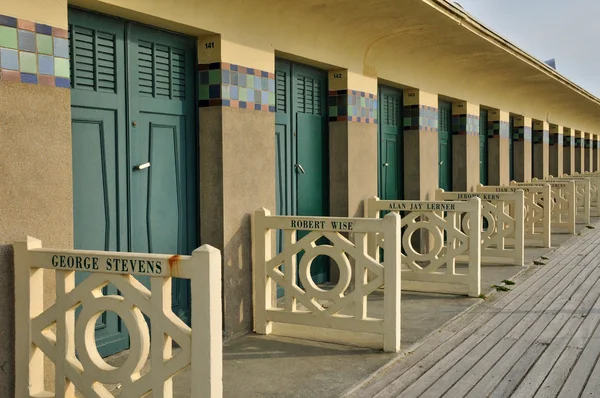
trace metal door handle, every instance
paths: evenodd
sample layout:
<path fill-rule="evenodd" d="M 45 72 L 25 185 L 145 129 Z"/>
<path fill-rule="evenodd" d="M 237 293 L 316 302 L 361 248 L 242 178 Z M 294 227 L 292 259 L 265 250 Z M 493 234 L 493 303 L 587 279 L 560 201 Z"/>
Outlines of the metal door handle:
<path fill-rule="evenodd" d="M 384 167 L 388 167 L 389 166 L 389 162 L 388 164 L 387 162 L 383 164 Z"/>
<path fill-rule="evenodd" d="M 302 166 L 303 165 L 297 164 L 296 167 L 298 171 L 299 169 L 301 173 L 304 174 L 305 174 L 305 171 Z"/>
<path fill-rule="evenodd" d="M 150 167 L 150 162 L 148 162 L 135 166 L 134 167 L 134 171 L 137 171 L 145 169 Z"/>
<path fill-rule="evenodd" d="M 442 165 L 444 162 L 444 161 L 442 161 L 438 163 L 440 164 L 438 165 Z"/>

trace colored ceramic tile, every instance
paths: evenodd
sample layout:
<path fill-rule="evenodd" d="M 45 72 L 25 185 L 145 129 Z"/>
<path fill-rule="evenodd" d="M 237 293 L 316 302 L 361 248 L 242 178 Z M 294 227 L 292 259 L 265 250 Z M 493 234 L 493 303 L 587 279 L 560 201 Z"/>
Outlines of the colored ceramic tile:
<path fill-rule="evenodd" d="M 200 71 L 199 74 L 199 82 L 201 85 L 205 85 L 209 84 L 209 73 L 206 69 L 205 71 Z"/>
<path fill-rule="evenodd" d="M 21 73 L 21 82 L 24 83 L 34 84 L 38 84 L 38 78 L 37 74 L 23 73 Z"/>
<path fill-rule="evenodd" d="M 247 101 L 250 102 L 254 103 L 255 101 L 255 91 L 252 89 L 246 89 L 247 95 Z"/>
<path fill-rule="evenodd" d="M 50 76 L 40 75 L 39 74 L 38 79 L 40 85 L 49 86 L 55 86 L 55 80 L 54 76 Z"/>
<path fill-rule="evenodd" d="M 219 70 L 209 70 L 209 84 L 219 84 L 221 81 L 221 71 Z"/>
<path fill-rule="evenodd" d="M 268 82 L 268 78 L 264 77 L 262 77 L 261 80 L 261 89 L 264 91 L 268 91 L 268 86 L 269 88 Z"/>
<path fill-rule="evenodd" d="M 21 19 L 20 18 L 17 22 L 17 27 L 20 29 L 35 32 L 35 23 L 33 22 Z"/>
<path fill-rule="evenodd" d="M 64 58 L 69 58 L 69 47 L 68 40 L 66 39 L 54 37 L 53 39 L 54 47 L 54 56 Z"/>
<path fill-rule="evenodd" d="M 18 51 L 4 48 L 0 48 L 0 66 L 2 69 L 19 71 L 19 58 Z"/>
<path fill-rule="evenodd" d="M 269 99 L 269 93 L 264 91 L 261 91 L 261 103 L 264 104 L 270 104 Z"/>
<path fill-rule="evenodd" d="M 59 77 L 68 78 L 70 77 L 70 71 L 69 60 L 67 59 L 59 58 L 55 58 L 54 61 L 55 76 Z"/>
<path fill-rule="evenodd" d="M 14 27 L 15 28 L 17 27 L 18 23 L 17 19 L 12 17 L 1 15 L 0 16 L 0 26 Z"/>
<path fill-rule="evenodd" d="M 37 49 L 38 53 L 49 55 L 53 55 L 53 42 L 52 37 L 47 35 L 37 34 L 36 37 L 37 45 Z"/>
<path fill-rule="evenodd" d="M 2 81 L 7 82 L 20 82 L 20 72 L 11 70 L 2 69 L 1 71 L 0 69 L 0 76 Z"/>
<path fill-rule="evenodd" d="M 221 94 L 221 88 L 220 84 L 213 84 L 209 85 L 209 98 L 212 99 L 219 99 Z"/>
<path fill-rule="evenodd" d="M 254 102 L 260 104 L 264 104 L 262 101 L 262 92 L 259 90 L 254 90 Z"/>
<path fill-rule="evenodd" d="M 230 75 L 230 82 L 232 86 L 238 86 L 239 82 L 239 73 L 234 71 L 232 71 Z"/>
<path fill-rule="evenodd" d="M 338 115 L 338 107 L 336 106 L 330 106 L 329 109 L 329 115 L 337 117 Z"/>
<path fill-rule="evenodd" d="M 52 27 L 44 24 L 36 23 L 36 32 L 39 33 L 48 35 L 52 35 Z"/>
<path fill-rule="evenodd" d="M 239 94 L 238 92 L 239 100 L 242 101 L 248 101 L 247 90 L 247 88 L 243 87 L 239 87 Z"/>
<path fill-rule="evenodd" d="M 37 74 L 37 59 L 36 54 L 27 52 L 20 51 L 19 54 L 20 71 L 23 73 Z"/>
<path fill-rule="evenodd" d="M 254 80 L 254 76 L 248 76 L 246 80 L 246 87 L 251 88 L 255 88 Z"/>
<path fill-rule="evenodd" d="M 228 85 L 223 85 L 221 89 L 221 98 L 223 99 L 227 99 L 227 100 L 231 98 L 230 93 L 230 86 Z"/>
<path fill-rule="evenodd" d="M 208 100 L 209 98 L 209 86 L 207 85 L 200 85 L 199 88 L 199 100 Z"/>
<path fill-rule="evenodd" d="M 12 27 L 0 26 L 0 47 L 8 48 L 13 49 L 18 49 L 17 29 Z"/>
<path fill-rule="evenodd" d="M 52 30 L 52 34 L 54 37 L 58 37 L 61 38 L 68 39 L 68 31 L 64 29 L 60 28 L 55 28 L 55 26 Z"/>
<path fill-rule="evenodd" d="M 231 86 L 230 91 L 231 95 L 231 99 L 234 100 L 239 100 L 239 87 L 235 86 Z"/>
<path fill-rule="evenodd" d="M 42 75 L 47 75 L 54 76 L 54 59 L 52 56 L 42 55 L 38 55 L 38 65 L 39 73 Z"/>
<path fill-rule="evenodd" d="M 223 85 L 224 84 L 230 84 L 230 71 L 226 70 L 223 70 L 222 73 L 221 77 Z"/>
<path fill-rule="evenodd" d="M 35 33 L 28 31 L 22 30 L 18 30 L 18 42 L 19 50 L 24 51 L 33 52 L 37 52 L 36 37 Z"/>
<path fill-rule="evenodd" d="M 247 74 L 240 74 L 242 73 L 238 74 L 238 86 L 241 87 L 246 87 Z M 251 76 L 247 76 L 251 79 L 253 78 Z"/>

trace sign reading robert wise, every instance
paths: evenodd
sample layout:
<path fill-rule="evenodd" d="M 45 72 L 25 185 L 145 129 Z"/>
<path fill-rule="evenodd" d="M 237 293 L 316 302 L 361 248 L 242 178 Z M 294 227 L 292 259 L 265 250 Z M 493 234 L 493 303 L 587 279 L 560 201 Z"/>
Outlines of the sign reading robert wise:
<path fill-rule="evenodd" d="M 312 231 L 352 233 L 361 233 L 380 232 L 382 228 L 382 224 L 387 219 L 401 217 L 396 214 L 391 215 L 383 219 L 353 218 L 315 217 L 281 216 L 265 216 L 258 212 L 255 221 L 259 228 L 287 230 Z"/>
<path fill-rule="evenodd" d="M 132 253 L 103 252 L 87 251 L 49 251 L 37 249 L 29 252 L 34 259 L 33 265 L 37 267 L 66 271 L 75 271 L 109 273 L 125 274 L 145 276 L 159 276 L 164 277 L 177 276 L 180 262 L 188 260 L 191 256 L 142 254 Z"/>

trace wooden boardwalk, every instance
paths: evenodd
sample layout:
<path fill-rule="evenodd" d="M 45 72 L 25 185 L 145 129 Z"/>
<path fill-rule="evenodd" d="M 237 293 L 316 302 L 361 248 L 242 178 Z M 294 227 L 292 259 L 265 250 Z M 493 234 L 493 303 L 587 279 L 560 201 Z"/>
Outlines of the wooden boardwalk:
<path fill-rule="evenodd" d="M 600 286 L 600 229 L 587 231 L 566 243 L 550 255 L 546 265 L 540 266 L 525 279 L 519 280 L 510 292 L 499 293 L 471 313 L 459 318 L 439 331 L 408 355 L 391 365 L 350 396 L 355 397 L 398 397 L 407 398 L 428 397 L 471 398 L 494 397 L 600 397 Z"/>

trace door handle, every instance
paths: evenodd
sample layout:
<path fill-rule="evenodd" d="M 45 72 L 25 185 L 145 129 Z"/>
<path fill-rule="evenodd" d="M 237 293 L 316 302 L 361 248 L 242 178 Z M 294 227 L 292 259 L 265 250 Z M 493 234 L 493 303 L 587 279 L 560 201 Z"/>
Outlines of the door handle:
<path fill-rule="evenodd" d="M 134 171 L 139 171 L 150 167 L 150 162 L 147 162 L 136 166 L 134 166 Z"/>
<path fill-rule="evenodd" d="M 389 162 L 388 164 L 387 162 L 383 164 L 384 167 L 388 167 L 389 166 Z"/>
<path fill-rule="evenodd" d="M 438 165 L 442 165 L 444 162 L 444 161 L 442 161 L 438 163 L 440 164 Z"/>
<path fill-rule="evenodd" d="M 304 169 L 303 169 L 302 165 L 298 164 L 296 164 L 296 169 L 300 171 L 302 174 L 306 174 Z"/>

